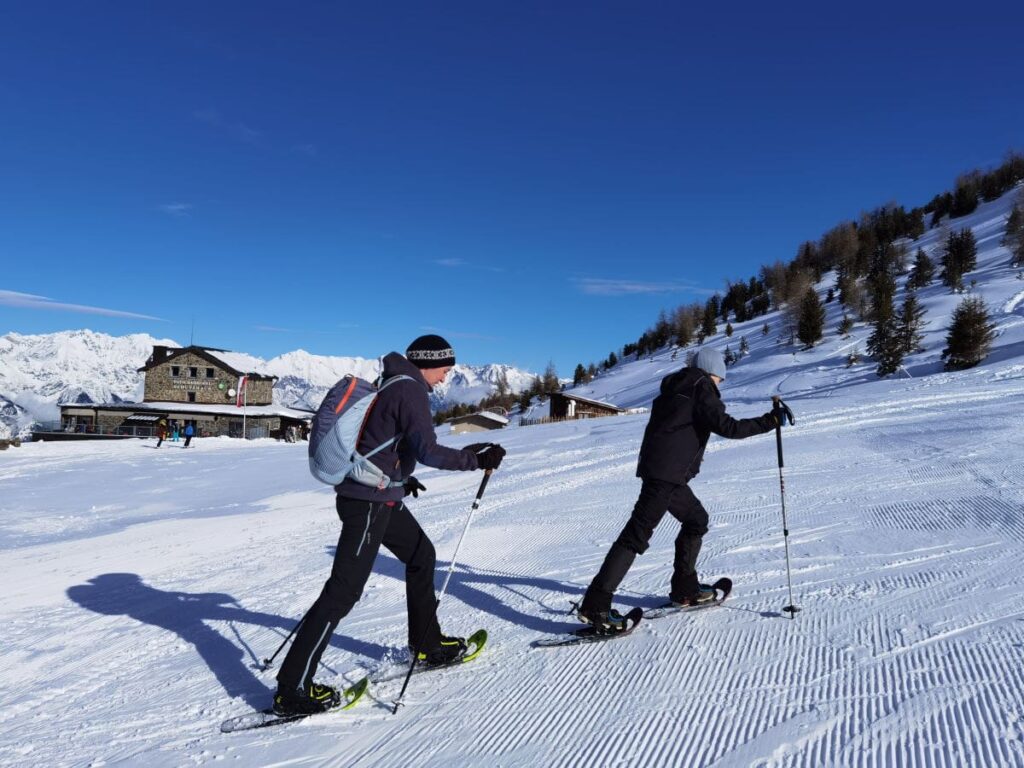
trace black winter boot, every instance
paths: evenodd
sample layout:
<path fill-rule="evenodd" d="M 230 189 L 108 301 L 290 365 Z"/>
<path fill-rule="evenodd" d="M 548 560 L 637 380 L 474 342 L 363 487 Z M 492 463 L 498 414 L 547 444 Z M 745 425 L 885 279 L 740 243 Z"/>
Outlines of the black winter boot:
<path fill-rule="evenodd" d="M 418 660 L 428 666 L 438 666 L 450 664 L 460 661 L 466 654 L 468 646 L 464 638 L 458 637 L 450 637 L 442 635 L 438 645 L 432 649 L 418 653 Z"/>
<path fill-rule="evenodd" d="M 337 690 L 330 686 L 313 682 L 308 689 L 279 690 L 275 695 L 273 703 L 273 710 L 277 715 L 313 714 L 323 712 L 336 707 L 341 703 L 341 697 Z"/>

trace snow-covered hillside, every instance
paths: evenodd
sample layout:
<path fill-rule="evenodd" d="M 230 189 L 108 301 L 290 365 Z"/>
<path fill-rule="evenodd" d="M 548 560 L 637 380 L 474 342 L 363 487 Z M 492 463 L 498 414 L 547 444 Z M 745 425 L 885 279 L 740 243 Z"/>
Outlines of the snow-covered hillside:
<path fill-rule="evenodd" d="M 19 407 L 19 411 L 0 403 L 0 439 L 14 433 L 26 431 L 33 421 L 49 421 L 59 417 L 57 403 L 133 401 L 142 397 L 142 375 L 137 372 L 151 354 L 154 345 L 179 346 L 176 342 L 140 334 L 117 337 L 85 330 L 39 335 L 8 334 L 0 337 L 0 398 Z M 234 357 L 248 362 L 252 370 L 261 370 L 279 377 L 274 394 L 276 402 L 303 408 L 316 408 L 328 388 L 349 372 L 372 380 L 378 373 L 379 361 L 355 357 L 313 355 L 301 349 L 268 360 L 236 353 Z M 504 375 L 514 393 L 530 385 L 533 374 L 502 364 L 470 366 L 460 364 L 432 394 L 434 406 L 439 408 L 456 403 L 475 403 L 495 390 L 500 375 Z"/>
<path fill-rule="evenodd" d="M 751 352 L 730 368 L 722 390 L 726 397 L 754 400 L 763 396 L 766 383 L 771 383 L 773 393 L 792 398 L 837 392 L 848 387 L 877 381 L 874 362 L 866 358 L 866 343 L 872 329 L 868 323 L 856 323 L 849 338 L 841 338 L 836 332 L 843 312 L 837 300 L 826 305 L 825 339 L 809 351 L 780 342 L 784 324 L 780 311 L 742 323 L 733 322 L 734 333 L 726 339 L 722 322 L 717 335 L 707 340 L 707 344 L 723 351 L 728 347 L 738 353 L 741 337 L 745 337 Z M 976 283 L 970 292 L 982 297 L 988 305 L 997 333 L 987 364 L 1024 356 L 1024 282 L 1020 268 L 1010 267 L 1010 252 L 999 244 L 1005 230 L 1005 222 L 1015 195 L 1010 193 L 995 201 L 981 204 L 974 213 L 949 222 L 949 229 L 972 228 L 978 247 L 978 268 L 964 276 L 964 284 Z M 625 361 L 572 392 L 628 408 L 648 405 L 657 393 L 661 378 L 685 363 L 686 355 L 687 350 L 663 349 L 653 355 Z M 930 286 L 915 292 L 926 311 L 923 351 L 907 356 L 900 377 L 928 377 L 943 370 L 941 355 L 953 309 L 965 296 L 952 293 L 936 279 Z M 912 265 L 914 252 L 922 247 L 937 265 L 943 228 L 930 229 L 918 241 L 906 241 Z M 828 289 L 835 286 L 835 273 L 826 274 L 817 289 L 824 302 Z M 861 363 L 847 368 L 847 355 L 856 348 L 863 358 Z M 902 301 L 907 275 L 898 279 L 897 307 Z M 765 322 L 770 328 L 768 335 L 761 334 Z"/>

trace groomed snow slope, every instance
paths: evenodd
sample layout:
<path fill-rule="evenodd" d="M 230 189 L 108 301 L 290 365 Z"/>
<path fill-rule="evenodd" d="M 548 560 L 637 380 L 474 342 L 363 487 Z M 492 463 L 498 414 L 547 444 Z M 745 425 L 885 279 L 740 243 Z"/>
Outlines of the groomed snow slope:
<path fill-rule="evenodd" d="M 398 716 L 388 708 L 401 682 L 378 687 L 353 710 L 266 731 L 221 735 L 221 719 L 268 703 L 274 674 L 255 671 L 321 588 L 338 531 L 330 490 L 308 479 L 302 445 L 207 440 L 188 450 L 139 442 L 28 445 L 0 454 L 0 568 L 6 575 L 0 619 L 4 628 L 0 761 L 13 765 L 201 765 L 225 759 L 235 765 L 482 766 L 642 765 L 705 766 L 1024 766 L 1024 568 L 1024 481 L 1020 437 L 1024 432 L 1024 363 L 1010 360 L 961 373 L 867 384 L 794 399 L 799 423 L 785 432 L 793 578 L 800 613 L 794 621 L 779 615 L 787 600 L 774 440 L 770 435 L 735 443 L 713 438 L 704 470 L 692 484 L 713 518 L 700 563 L 702 576 L 733 576 L 735 595 L 720 609 L 644 623 L 629 639 L 569 649 L 530 649 L 532 639 L 573 627 L 564 613 L 592 577 L 636 498 L 635 457 L 647 417 L 631 416 L 507 430 L 500 435 L 509 452 L 468 535 L 440 618 L 446 632 L 466 634 L 484 625 L 492 640 L 473 666 L 414 678 Z M 368 667 L 404 657 L 405 625 L 401 566 L 382 552 L 362 600 L 342 623 L 324 659 L 323 679 L 352 682 Z M 437 546 L 440 584 L 481 475 L 418 472 L 429 491 L 411 506 Z M 620 606 L 655 605 L 667 589 L 676 523 L 668 517 L 622 587 Z M 762 401 L 786 384 L 781 373 L 760 383 Z M 762 403 L 734 406 L 739 416 L 760 414 Z M 478 437 L 444 438 L 456 447 Z"/>

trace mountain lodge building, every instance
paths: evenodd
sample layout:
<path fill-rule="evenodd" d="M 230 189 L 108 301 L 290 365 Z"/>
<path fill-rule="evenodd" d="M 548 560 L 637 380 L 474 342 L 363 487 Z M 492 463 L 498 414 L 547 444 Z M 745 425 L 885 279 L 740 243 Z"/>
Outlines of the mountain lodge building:
<path fill-rule="evenodd" d="M 243 437 L 243 428 L 247 437 L 284 437 L 289 434 L 304 433 L 313 414 L 273 403 L 273 386 L 277 377 L 255 369 L 259 365 L 256 360 L 246 355 L 213 348 L 194 346 L 175 348 L 157 345 L 144 365 L 137 370 L 144 374 L 143 402 L 119 402 L 103 404 L 77 403 L 61 405 L 61 432 L 37 434 L 37 439 L 58 439 L 62 436 L 148 437 L 154 435 L 160 422 L 166 423 L 169 433 L 176 425 L 182 430 L 191 423 L 198 437 L 219 436 Z"/>

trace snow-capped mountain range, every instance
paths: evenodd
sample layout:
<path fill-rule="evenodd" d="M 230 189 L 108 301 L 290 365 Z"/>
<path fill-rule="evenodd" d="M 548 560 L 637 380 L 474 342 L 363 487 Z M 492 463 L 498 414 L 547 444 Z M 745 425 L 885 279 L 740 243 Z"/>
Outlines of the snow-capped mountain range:
<path fill-rule="evenodd" d="M 58 404 L 73 402 L 112 402 L 141 400 L 143 377 L 137 370 L 149 358 L 154 345 L 181 347 L 176 341 L 139 334 L 117 337 L 88 330 L 73 330 L 41 335 L 6 334 L 0 337 L 0 439 L 28 431 L 32 423 L 59 419 Z M 301 408 L 316 408 L 329 387 L 349 372 L 372 380 L 377 374 L 379 363 L 376 359 L 324 356 L 297 350 L 267 360 L 245 355 L 252 369 L 279 377 L 274 390 L 275 401 Z M 438 408 L 455 403 L 474 403 L 494 391 L 503 375 L 511 391 L 517 392 L 529 386 L 535 375 L 504 364 L 473 366 L 459 364 L 432 394 L 433 405 Z"/>

